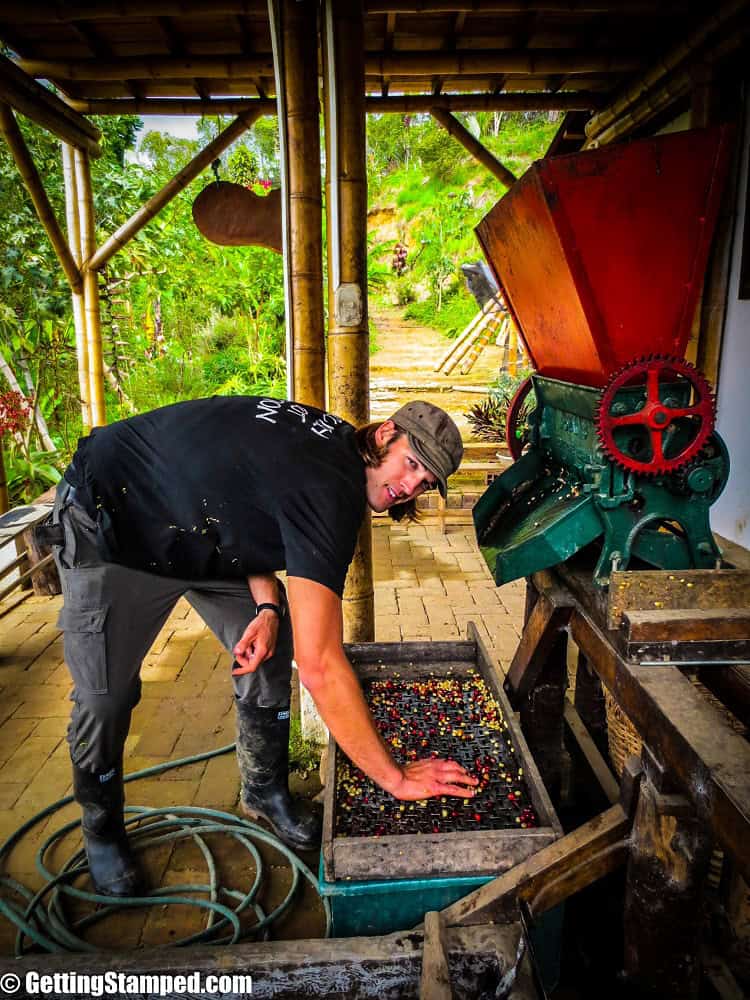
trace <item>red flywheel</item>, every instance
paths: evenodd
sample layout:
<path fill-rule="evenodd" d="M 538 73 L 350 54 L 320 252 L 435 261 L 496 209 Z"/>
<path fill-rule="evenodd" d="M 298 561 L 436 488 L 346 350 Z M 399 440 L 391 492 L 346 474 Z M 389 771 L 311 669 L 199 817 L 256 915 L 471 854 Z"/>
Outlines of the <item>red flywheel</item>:
<path fill-rule="evenodd" d="M 675 357 L 652 356 L 632 361 L 613 374 L 603 391 L 595 418 L 599 440 L 604 451 L 611 459 L 624 468 L 646 475 L 671 472 L 682 467 L 698 454 L 713 431 L 715 418 L 715 405 L 711 386 L 702 374 L 689 362 Z M 645 390 L 645 396 L 635 412 L 628 412 L 639 402 L 638 389 Z"/>

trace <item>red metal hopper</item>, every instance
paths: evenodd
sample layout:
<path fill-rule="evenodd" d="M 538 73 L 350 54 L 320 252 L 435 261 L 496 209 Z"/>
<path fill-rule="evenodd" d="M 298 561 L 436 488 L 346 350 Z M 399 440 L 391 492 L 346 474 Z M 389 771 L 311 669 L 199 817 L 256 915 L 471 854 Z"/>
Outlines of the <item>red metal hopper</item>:
<path fill-rule="evenodd" d="M 534 367 L 541 375 L 585 385 L 603 386 L 614 370 L 641 354 L 656 353 L 684 356 L 703 277 L 729 158 L 730 128 L 722 127 L 657 136 L 627 144 L 537 161 L 477 226 L 477 235 L 517 322 Z"/>

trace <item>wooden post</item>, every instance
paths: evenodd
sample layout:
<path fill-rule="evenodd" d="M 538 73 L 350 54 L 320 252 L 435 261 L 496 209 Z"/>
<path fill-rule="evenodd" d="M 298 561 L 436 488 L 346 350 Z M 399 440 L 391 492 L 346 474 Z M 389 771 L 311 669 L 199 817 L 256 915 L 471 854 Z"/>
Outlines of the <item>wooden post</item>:
<path fill-rule="evenodd" d="M 602 685 L 598 676 L 591 667 L 583 653 L 578 650 L 574 702 L 576 709 L 600 752 L 606 756 L 608 751 L 606 708 Z"/>
<path fill-rule="evenodd" d="M 624 916 L 625 926 L 625 974 L 642 995 L 667 1000 L 689 1000 L 698 996 L 700 982 L 699 945 L 702 917 L 701 896 L 711 850 L 711 841 L 707 831 L 698 821 L 692 804 L 684 796 L 660 793 L 648 777 L 642 783 L 631 840 L 631 852 L 628 866 Z"/>
<path fill-rule="evenodd" d="M 453 994 L 451 987 L 449 966 L 446 951 L 445 933 L 439 912 L 431 911 L 425 914 L 423 952 L 419 994 L 420 1000 L 452 1000 Z"/>
<path fill-rule="evenodd" d="M 88 357 L 83 293 L 82 286 L 80 290 L 72 289 L 72 306 L 75 334 L 79 388 L 83 433 L 86 434 L 91 428 L 91 414 Z M 80 268 L 82 262 L 81 229 L 78 211 L 78 200 L 73 147 L 67 143 L 62 143 L 62 153 L 68 239 L 76 266 Z"/>
<path fill-rule="evenodd" d="M 48 236 L 69 283 L 74 292 L 80 293 L 82 286 L 81 274 L 63 234 L 48 198 L 42 182 L 14 115 L 6 104 L 0 103 L 0 129 L 3 133 L 22 179 L 27 189 L 38 216 Z"/>
<path fill-rule="evenodd" d="M 369 420 L 369 340 L 367 298 L 367 236 L 366 229 L 367 191 L 365 153 L 364 9 L 361 0 L 327 0 L 323 7 L 325 118 L 327 145 L 327 227 L 329 256 L 328 279 L 329 326 L 328 335 L 328 384 L 330 409 L 356 426 Z M 374 596 L 372 580 L 371 524 L 368 514 L 360 533 L 358 545 L 348 574 L 343 603 L 346 641 L 354 642 L 374 639 Z"/>
<path fill-rule="evenodd" d="M 488 169 L 497 179 L 507 187 L 511 187 L 517 180 L 516 176 L 507 168 L 468 131 L 451 113 L 438 107 L 434 107 L 429 110 L 432 116 L 446 131 L 469 151 L 475 159 Z"/>
<path fill-rule="evenodd" d="M 103 361 L 98 281 L 98 273 L 87 266 L 95 250 L 95 223 L 89 159 L 86 151 L 76 150 L 74 157 L 82 256 L 84 262 L 83 293 L 87 349 L 90 410 L 91 426 L 106 425 L 106 414 L 104 396 Z"/>
<path fill-rule="evenodd" d="M 565 693 L 567 686 L 567 633 L 563 631 L 557 634 L 534 687 L 520 706 L 520 718 L 522 729 L 552 800 L 558 803 L 570 768 L 570 757 L 564 746 L 564 715 Z"/>
<path fill-rule="evenodd" d="M 272 0 L 272 31 L 274 38 L 282 163 L 285 287 L 287 314 L 287 358 L 289 391 L 294 400 L 325 408 L 325 365 L 322 252 L 322 213 L 317 55 L 317 4 L 310 0 Z"/>

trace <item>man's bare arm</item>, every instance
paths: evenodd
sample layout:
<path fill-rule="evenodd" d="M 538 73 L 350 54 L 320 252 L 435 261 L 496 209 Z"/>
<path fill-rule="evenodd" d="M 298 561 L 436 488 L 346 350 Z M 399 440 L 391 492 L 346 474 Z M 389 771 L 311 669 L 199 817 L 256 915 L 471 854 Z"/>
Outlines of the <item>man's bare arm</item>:
<path fill-rule="evenodd" d="M 478 783 L 455 761 L 427 759 L 400 766 L 393 758 L 378 733 L 356 676 L 343 650 L 343 625 L 340 599 L 327 587 L 304 578 L 288 577 L 288 588 L 297 663 L 301 681 L 311 694 L 322 717 L 338 744 L 351 760 L 379 785 L 399 799 L 420 799 L 435 795 L 451 795 L 466 796 L 474 792 L 465 786 Z"/>

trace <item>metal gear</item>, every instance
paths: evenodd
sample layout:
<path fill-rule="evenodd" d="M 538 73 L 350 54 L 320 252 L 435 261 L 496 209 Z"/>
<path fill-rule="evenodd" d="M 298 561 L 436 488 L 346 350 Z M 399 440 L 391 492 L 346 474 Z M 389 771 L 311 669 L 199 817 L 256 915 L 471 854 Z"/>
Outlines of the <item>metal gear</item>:
<path fill-rule="evenodd" d="M 595 417 L 596 430 L 602 449 L 615 463 L 628 470 L 644 475 L 655 475 L 672 472 L 683 467 L 698 455 L 714 429 L 715 407 L 711 385 L 691 363 L 676 357 L 653 355 L 632 361 L 613 374 L 603 390 Z M 635 390 L 645 386 L 645 401 L 635 412 L 612 412 L 623 399 L 617 400 L 618 393 L 625 389 Z M 679 392 L 684 393 L 686 383 L 690 385 L 693 402 L 683 406 L 668 396 L 663 400 L 659 389 L 667 385 L 677 385 Z"/>

